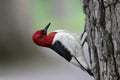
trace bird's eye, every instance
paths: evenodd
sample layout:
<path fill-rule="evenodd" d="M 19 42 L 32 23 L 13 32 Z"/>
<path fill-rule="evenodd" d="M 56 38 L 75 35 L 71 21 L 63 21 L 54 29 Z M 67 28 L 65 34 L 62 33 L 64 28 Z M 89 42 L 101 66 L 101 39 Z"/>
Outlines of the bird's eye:
<path fill-rule="evenodd" d="M 42 35 L 41 35 L 37 38 L 42 38 L 44 36 Z"/>

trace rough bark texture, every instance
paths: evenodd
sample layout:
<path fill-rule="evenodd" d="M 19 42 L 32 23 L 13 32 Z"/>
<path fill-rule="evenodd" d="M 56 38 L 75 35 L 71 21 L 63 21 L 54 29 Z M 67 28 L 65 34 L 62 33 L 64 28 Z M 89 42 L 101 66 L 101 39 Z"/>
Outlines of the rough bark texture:
<path fill-rule="evenodd" d="M 86 16 L 85 22 L 86 21 L 85 27 L 87 34 L 87 39 L 89 51 L 90 57 L 90 61 L 93 71 L 95 79 L 96 80 L 120 80 L 120 0 L 83 0 L 83 6 L 84 12 Z"/>

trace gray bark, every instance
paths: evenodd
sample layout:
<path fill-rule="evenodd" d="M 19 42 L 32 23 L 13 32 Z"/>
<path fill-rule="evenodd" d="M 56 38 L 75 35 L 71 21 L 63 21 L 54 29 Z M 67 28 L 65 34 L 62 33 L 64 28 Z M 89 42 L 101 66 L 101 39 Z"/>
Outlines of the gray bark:
<path fill-rule="evenodd" d="M 83 0 L 83 6 L 84 12 L 86 16 L 85 22 L 86 21 L 85 25 L 85 29 L 87 33 L 87 40 L 90 57 L 90 61 L 92 68 L 94 74 L 95 80 L 120 80 L 120 0 Z"/>

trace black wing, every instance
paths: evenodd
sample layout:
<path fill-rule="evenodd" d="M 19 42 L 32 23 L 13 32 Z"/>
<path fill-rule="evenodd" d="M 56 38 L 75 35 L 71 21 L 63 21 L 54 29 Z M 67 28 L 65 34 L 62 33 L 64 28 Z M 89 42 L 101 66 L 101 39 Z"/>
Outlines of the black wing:
<path fill-rule="evenodd" d="M 65 47 L 60 41 L 56 41 L 52 46 L 52 48 L 50 49 L 52 49 L 56 52 L 61 56 L 63 57 L 68 61 L 70 61 L 72 58 L 71 54 L 70 56 L 70 51 L 65 48 Z"/>

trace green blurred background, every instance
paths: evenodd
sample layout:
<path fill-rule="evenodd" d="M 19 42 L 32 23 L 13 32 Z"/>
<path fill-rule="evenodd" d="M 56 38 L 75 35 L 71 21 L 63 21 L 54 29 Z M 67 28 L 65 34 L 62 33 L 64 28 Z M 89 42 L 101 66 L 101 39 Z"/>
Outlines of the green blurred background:
<path fill-rule="evenodd" d="M 71 31 L 77 34 L 81 34 L 79 33 L 83 31 L 84 23 L 84 19 L 85 17 L 83 13 L 81 4 L 80 0 L 34 0 L 33 3 L 33 13 L 34 17 L 32 18 L 34 18 L 33 29 L 39 29 L 44 27 L 44 26 L 50 22 L 52 23 L 51 25 L 51 29 L 50 27 L 49 32 L 53 30 L 59 29 L 63 29 Z"/>
<path fill-rule="evenodd" d="M 50 32 L 57 29 L 63 29 L 68 30 L 77 34 L 80 36 L 80 34 L 83 30 L 84 26 L 84 16 L 81 5 L 80 0 L 0 0 L 0 80 L 92 80 L 88 74 L 83 71 L 79 68 L 69 63 L 64 59 L 57 54 L 52 50 L 48 48 L 40 47 L 36 45 L 32 42 L 32 36 L 35 31 L 42 28 L 47 25 L 50 21 L 52 23 L 50 28 L 49 31 Z"/>

